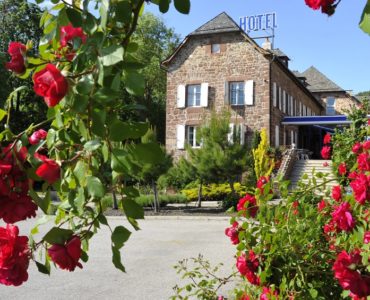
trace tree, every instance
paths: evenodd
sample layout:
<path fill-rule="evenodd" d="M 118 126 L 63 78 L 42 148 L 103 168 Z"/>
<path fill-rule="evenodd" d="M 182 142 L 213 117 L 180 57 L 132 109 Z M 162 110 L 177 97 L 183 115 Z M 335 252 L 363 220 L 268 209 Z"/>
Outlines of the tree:
<path fill-rule="evenodd" d="M 7 61 L 6 52 L 11 41 L 18 41 L 26 45 L 29 40 L 33 42 L 31 53 L 37 54 L 39 42 L 42 35 L 42 30 L 39 26 L 42 10 L 35 4 L 29 3 L 25 0 L 4 0 L 0 2 L 0 52 L 2 52 L 3 61 Z M 43 118 L 46 112 L 44 102 L 32 92 L 32 81 L 30 77 L 26 80 L 22 80 L 5 69 L 2 63 L 0 63 L 0 79 L 3 84 L 0 85 L 0 105 L 5 106 L 10 110 L 14 117 L 9 124 L 14 131 L 21 131 L 28 127 L 31 123 L 39 123 Z M 15 93 L 11 99 L 6 104 L 5 102 L 10 92 L 21 86 L 27 87 L 21 91 L 23 92 Z"/>
<path fill-rule="evenodd" d="M 135 176 L 139 180 L 146 182 L 144 183 L 148 183 L 152 186 L 154 197 L 154 202 L 153 205 L 155 214 L 159 211 L 160 207 L 158 192 L 157 186 L 157 182 L 160 176 L 164 174 L 171 168 L 172 164 L 172 156 L 166 153 L 165 149 L 162 145 L 161 150 L 162 151 L 161 158 L 155 164 L 151 163 L 147 163 L 141 166 Z M 155 129 L 149 128 L 146 134 L 141 139 L 142 143 L 153 143 L 157 141 Z"/>
<path fill-rule="evenodd" d="M 224 112 L 218 113 L 213 112 L 208 122 L 201 127 L 199 137 L 199 141 L 201 145 L 200 149 L 187 147 L 189 155 L 189 161 L 194 167 L 198 178 L 200 182 L 198 200 L 198 206 L 201 206 L 201 199 L 202 183 L 226 181 L 229 183 L 233 196 L 235 192 L 234 184 L 246 169 L 250 160 L 250 152 L 247 147 L 243 142 L 244 138 L 242 134 L 239 126 L 233 126 L 233 129 L 230 128 L 230 112 Z"/>

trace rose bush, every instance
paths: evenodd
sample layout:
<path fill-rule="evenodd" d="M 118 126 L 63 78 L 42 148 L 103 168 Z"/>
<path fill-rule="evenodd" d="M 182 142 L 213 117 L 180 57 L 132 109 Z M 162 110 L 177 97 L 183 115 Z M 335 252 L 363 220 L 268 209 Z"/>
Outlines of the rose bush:
<path fill-rule="evenodd" d="M 48 109 L 45 121 L 30 126 L 22 132 L 14 132 L 10 122 L 12 99 L 24 86 L 12 92 L 5 104 L 4 110 L 0 110 L 0 121 L 5 125 L 0 133 L 0 217 L 7 224 L 5 228 L 0 228 L 0 283 L 8 285 L 19 285 L 28 279 L 27 270 L 30 261 L 34 261 L 40 272 L 50 274 L 50 261 L 59 268 L 71 271 L 87 262 L 89 241 L 101 226 L 109 226 L 111 233 L 112 262 L 117 269 L 125 271 L 121 261 L 120 250 L 131 235 L 131 231 L 124 226 L 110 227 L 104 214 L 105 203 L 111 201 L 113 192 L 118 198 L 120 207 L 135 231 L 139 229 L 137 220 L 144 218 L 143 210 L 134 200 L 140 193 L 129 182 L 145 166 L 158 164 L 164 160 L 165 156 L 160 146 L 156 142 L 140 143 L 149 128 L 147 123 L 121 119 L 118 110 L 134 115 L 139 108 L 126 94 L 136 96 L 144 94 L 145 81 L 141 73 L 142 63 L 137 58 L 138 45 L 130 40 L 146 2 L 151 2 L 158 6 L 161 12 L 166 12 L 170 5 L 170 0 L 150 1 L 94 1 L 94 6 L 89 5 L 89 1 L 74 1 L 53 1 L 49 10 L 44 11 L 40 21 L 44 34 L 36 52 L 31 41 L 24 45 L 16 41 L 11 42 L 8 49 L 8 60 L 4 62 L 6 68 L 21 79 L 32 78 L 35 93 L 44 99 Z M 32 228 L 30 238 L 18 235 L 18 227 L 11 224 L 36 216 L 36 210 L 44 217 Z M 51 195 L 55 190 L 60 200 L 55 216 L 49 216 Z M 175 8 L 182 13 L 189 13 L 190 0 L 175 0 Z M 32 235 L 38 233 L 38 226 L 48 221 L 51 228 L 37 242 Z M 34 191 L 35 186 L 41 187 L 41 191 Z"/>
<path fill-rule="evenodd" d="M 271 202 L 272 197 L 271 190 L 272 184 L 271 179 L 261 177 L 258 181 L 254 194 L 249 193 L 239 200 L 237 215 L 229 220 L 233 227 L 227 228 L 225 232 L 237 249 L 236 267 L 244 281 L 243 287 L 236 292 L 237 299 L 313 299 L 338 299 L 342 298 L 363 299 L 370 296 L 370 253 L 369 248 L 370 186 L 369 143 L 364 138 L 370 135 L 370 128 L 367 121 L 368 106 L 364 105 L 360 112 L 355 109 L 352 126 L 331 136 L 324 136 L 324 147 L 330 147 L 334 159 L 342 159 L 337 169 L 340 185 L 335 185 L 330 191 L 326 186 L 330 180 L 319 172 L 306 184 L 298 184 L 298 189 L 291 191 L 287 190 L 289 182 L 274 182 L 275 189 L 277 186 L 282 199 L 279 203 Z M 355 151 L 343 151 L 343 145 Z M 252 214 L 250 208 L 259 208 Z M 319 177 L 324 183 L 317 184 Z M 348 138 L 352 143 L 344 143 Z M 353 134 L 361 131 L 360 135 Z"/>

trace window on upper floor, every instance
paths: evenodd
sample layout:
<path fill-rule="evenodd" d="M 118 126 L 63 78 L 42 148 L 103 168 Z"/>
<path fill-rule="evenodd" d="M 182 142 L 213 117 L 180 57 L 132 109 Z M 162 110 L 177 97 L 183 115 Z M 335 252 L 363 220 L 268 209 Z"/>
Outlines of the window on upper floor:
<path fill-rule="evenodd" d="M 211 53 L 220 53 L 221 51 L 221 47 L 219 43 L 215 43 L 211 45 Z"/>
<path fill-rule="evenodd" d="M 328 97 L 326 103 L 326 114 L 329 115 L 335 115 L 335 105 L 336 99 L 333 97 Z"/>
<path fill-rule="evenodd" d="M 245 94 L 244 91 L 245 83 L 243 82 L 230 82 L 229 90 L 230 96 L 229 94 L 230 104 L 233 105 L 244 105 Z"/>
<path fill-rule="evenodd" d="M 199 84 L 196 84 L 192 85 L 188 85 L 187 87 L 186 102 L 188 107 L 195 106 L 200 106 L 201 96 L 201 85 Z"/>
<path fill-rule="evenodd" d="M 187 126 L 186 135 L 186 140 L 189 145 L 193 148 L 199 148 L 201 145 L 198 139 L 197 138 L 197 131 L 198 127 L 194 126 Z"/>

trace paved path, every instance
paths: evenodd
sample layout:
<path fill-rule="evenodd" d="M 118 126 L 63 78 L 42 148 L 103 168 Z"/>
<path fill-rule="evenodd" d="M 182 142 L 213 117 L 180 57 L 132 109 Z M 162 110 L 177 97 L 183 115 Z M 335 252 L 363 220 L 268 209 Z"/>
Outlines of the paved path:
<path fill-rule="evenodd" d="M 235 250 L 224 234 L 224 228 L 229 225 L 227 218 L 218 217 L 210 218 L 205 217 L 193 218 L 166 218 L 150 218 L 140 221 L 141 231 L 134 232 L 121 253 L 127 273 L 122 273 L 114 268 L 111 262 L 110 237 L 108 229 L 104 228 L 92 239 L 89 253 L 90 257 L 88 263 L 84 264 L 84 269 L 71 272 L 57 270 L 52 267 L 51 278 L 38 272 L 33 263 L 29 269 L 29 280 L 20 287 L 10 287 L 0 286 L 0 299 L 12 300 L 17 299 L 27 300 L 60 299 L 92 299 L 157 300 L 168 299 L 172 294 L 172 287 L 177 283 L 181 282 L 173 267 L 180 259 L 194 257 L 201 253 L 214 264 L 221 262 L 225 265 L 223 271 L 225 275 L 230 273 L 234 261 L 233 257 Z M 110 217 L 109 222 L 114 226 L 121 224 L 128 225 L 122 217 Z M 22 233 L 29 229 L 32 222 L 24 222 L 20 225 Z"/>

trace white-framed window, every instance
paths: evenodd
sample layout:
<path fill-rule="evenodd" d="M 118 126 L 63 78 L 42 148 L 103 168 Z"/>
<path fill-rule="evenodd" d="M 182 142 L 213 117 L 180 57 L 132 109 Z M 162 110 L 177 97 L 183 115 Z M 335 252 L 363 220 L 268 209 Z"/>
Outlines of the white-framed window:
<path fill-rule="evenodd" d="M 326 114 L 329 115 L 335 115 L 335 104 L 336 100 L 335 97 L 327 97 L 326 106 Z"/>
<path fill-rule="evenodd" d="M 245 143 L 245 138 L 246 128 L 245 124 L 238 124 L 230 123 L 229 125 L 228 142 L 232 144 L 236 141 L 234 140 L 238 140 L 241 145 L 244 145 Z"/>
<path fill-rule="evenodd" d="M 219 43 L 213 43 L 215 44 L 211 44 L 211 53 L 220 53 L 221 51 L 221 47 Z"/>
<path fill-rule="evenodd" d="M 273 82 L 273 106 L 276 107 L 278 106 L 277 97 L 277 86 L 276 82 Z"/>
<path fill-rule="evenodd" d="M 199 84 L 192 84 L 194 85 L 189 85 L 187 86 L 187 90 L 186 99 L 187 107 L 198 106 L 200 106 L 201 102 L 201 85 Z"/>
<path fill-rule="evenodd" d="M 229 94 L 230 104 L 233 105 L 244 105 L 245 94 L 244 91 L 245 83 L 243 82 L 230 82 L 229 85 Z"/>
<path fill-rule="evenodd" d="M 197 133 L 198 127 L 196 126 L 187 126 L 186 129 L 186 140 L 189 145 L 193 148 L 198 148 L 201 146 L 199 141 L 197 138 Z"/>
<path fill-rule="evenodd" d="M 287 100 L 286 102 L 287 94 L 285 90 L 283 90 L 283 96 L 282 103 L 283 101 L 282 107 L 283 105 L 282 110 L 282 112 L 286 113 L 284 112 L 286 112 L 286 108 Z"/>
<path fill-rule="evenodd" d="M 308 107 L 307 110 L 307 115 L 309 116 L 313 115 L 311 113 L 311 108 Z"/>
<path fill-rule="evenodd" d="M 278 102 L 279 110 L 282 111 L 283 95 L 283 91 L 281 87 L 279 85 L 278 90 Z"/>
<path fill-rule="evenodd" d="M 275 125 L 275 146 L 277 149 L 280 145 L 280 136 L 279 129 L 279 125 Z"/>

